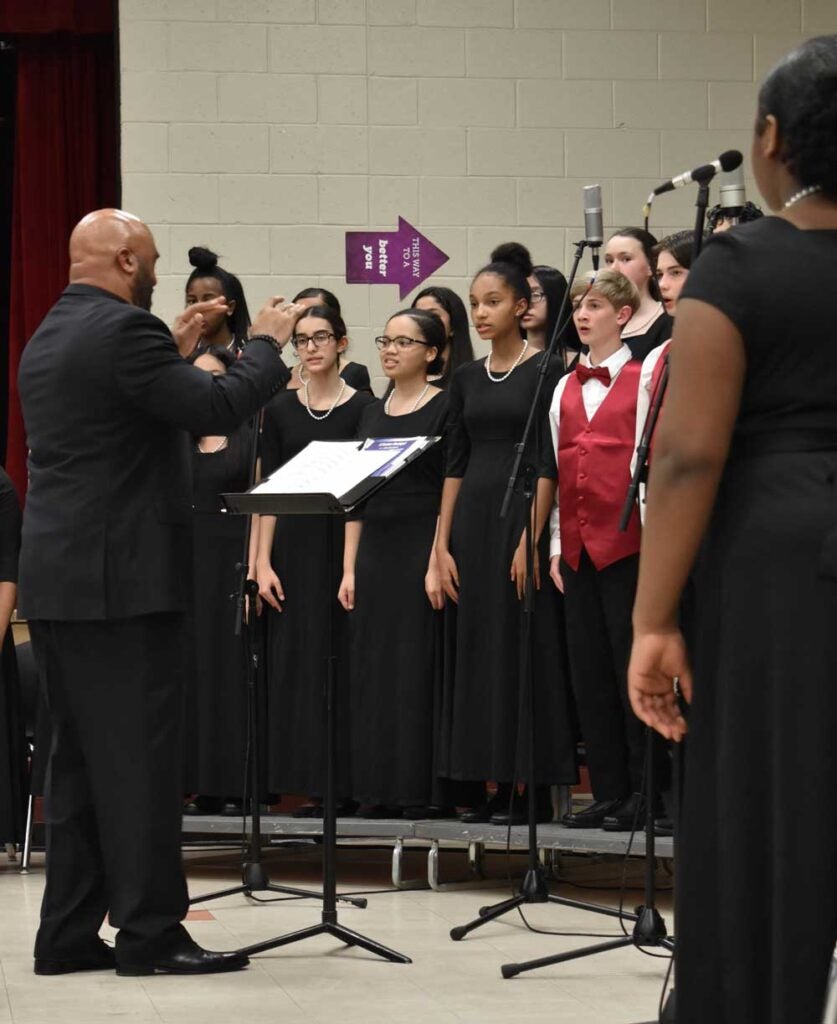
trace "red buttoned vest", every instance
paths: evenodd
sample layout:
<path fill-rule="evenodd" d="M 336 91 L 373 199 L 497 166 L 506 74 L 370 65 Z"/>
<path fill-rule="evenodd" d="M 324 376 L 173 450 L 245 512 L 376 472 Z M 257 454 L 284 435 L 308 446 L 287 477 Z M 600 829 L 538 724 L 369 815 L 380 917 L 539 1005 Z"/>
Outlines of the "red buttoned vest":
<path fill-rule="evenodd" d="M 630 465 L 635 443 L 637 392 L 641 364 L 631 361 L 624 366 L 608 389 L 608 393 L 592 420 L 588 421 L 582 398 L 582 386 L 576 374 L 570 375 L 561 398 L 558 445 L 558 472 L 561 554 L 572 570 L 578 570 L 582 549 L 586 550 L 596 569 L 601 570 L 625 557 L 637 553 L 640 547 L 640 521 L 638 509 L 634 508 L 626 531 L 619 531 L 619 522 L 630 480 Z"/>

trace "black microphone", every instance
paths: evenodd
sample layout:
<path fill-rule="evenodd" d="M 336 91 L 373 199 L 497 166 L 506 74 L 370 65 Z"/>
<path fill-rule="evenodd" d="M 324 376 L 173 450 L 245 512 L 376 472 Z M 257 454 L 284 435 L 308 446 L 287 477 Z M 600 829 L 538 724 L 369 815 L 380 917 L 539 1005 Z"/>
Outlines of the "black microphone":
<path fill-rule="evenodd" d="M 583 187 L 584 219 L 585 242 L 591 249 L 594 270 L 598 270 L 599 262 L 599 249 L 603 242 L 603 221 L 601 187 L 597 184 Z"/>
<path fill-rule="evenodd" d="M 656 188 L 649 198 L 649 202 L 656 196 L 666 193 L 687 184 L 694 182 L 704 184 L 711 180 L 719 171 L 729 172 L 739 167 L 744 159 L 740 151 L 731 150 L 723 153 L 718 159 L 672 178 Z"/>

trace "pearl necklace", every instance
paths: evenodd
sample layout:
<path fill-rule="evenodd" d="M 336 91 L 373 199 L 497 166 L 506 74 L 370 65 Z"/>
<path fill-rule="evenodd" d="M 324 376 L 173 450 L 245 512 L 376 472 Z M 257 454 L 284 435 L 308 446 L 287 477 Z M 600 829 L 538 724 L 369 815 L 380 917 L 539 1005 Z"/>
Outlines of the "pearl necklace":
<path fill-rule="evenodd" d="M 346 387 L 346 383 L 343 379 L 341 386 L 333 403 L 327 411 L 321 415 L 318 415 L 311 410 L 309 402 L 308 391 L 308 380 L 302 381 L 302 388 L 304 399 L 304 404 L 309 416 L 313 419 L 319 421 L 325 420 L 333 411 L 341 399 Z"/>
<path fill-rule="evenodd" d="M 424 388 L 416 400 L 409 412 L 401 415 L 409 415 L 416 411 L 416 410 L 428 391 L 430 386 L 430 382 L 427 382 Z M 384 411 L 386 415 L 390 415 L 390 407 L 392 399 L 396 391 L 395 386 L 384 404 Z"/>
<path fill-rule="evenodd" d="M 802 189 L 793 194 L 784 204 L 782 209 L 786 210 L 808 196 L 818 193 L 822 191 L 822 186 L 814 185 Z"/>
<path fill-rule="evenodd" d="M 508 378 L 521 362 L 528 348 L 528 340 L 523 340 L 522 348 L 520 353 L 515 361 L 505 374 L 498 377 L 492 376 L 490 367 L 491 361 L 490 353 L 486 358 L 484 366 L 489 380 L 494 383 L 502 382 Z"/>

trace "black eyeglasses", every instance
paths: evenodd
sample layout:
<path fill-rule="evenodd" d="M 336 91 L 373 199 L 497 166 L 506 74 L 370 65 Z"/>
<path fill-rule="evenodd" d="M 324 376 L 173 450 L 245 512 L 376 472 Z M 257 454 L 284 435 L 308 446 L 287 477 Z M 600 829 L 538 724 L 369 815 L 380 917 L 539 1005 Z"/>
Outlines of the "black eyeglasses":
<path fill-rule="evenodd" d="M 406 350 L 416 344 L 427 346 L 427 342 L 420 339 L 416 339 L 405 336 L 399 336 L 391 338 L 387 336 L 377 336 L 374 340 L 378 349 L 383 350 L 393 345 L 402 350 Z"/>
<path fill-rule="evenodd" d="M 307 347 L 309 342 L 313 342 L 316 348 L 321 348 L 337 337 L 331 332 L 322 330 L 314 332 L 312 335 L 298 334 L 294 335 L 291 339 L 291 345 L 296 350 Z"/>

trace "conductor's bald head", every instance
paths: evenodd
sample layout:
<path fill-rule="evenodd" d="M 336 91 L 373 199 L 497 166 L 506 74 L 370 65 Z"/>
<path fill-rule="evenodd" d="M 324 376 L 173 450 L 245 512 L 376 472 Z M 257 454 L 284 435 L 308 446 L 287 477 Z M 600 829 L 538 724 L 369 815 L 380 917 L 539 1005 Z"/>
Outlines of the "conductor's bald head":
<path fill-rule="evenodd" d="M 143 309 L 150 309 L 153 290 L 156 283 L 154 268 L 158 255 L 153 236 L 147 226 L 134 215 L 117 209 L 103 209 L 89 213 L 77 224 L 72 233 L 69 246 L 71 283 L 92 285 L 108 291 Z"/>

